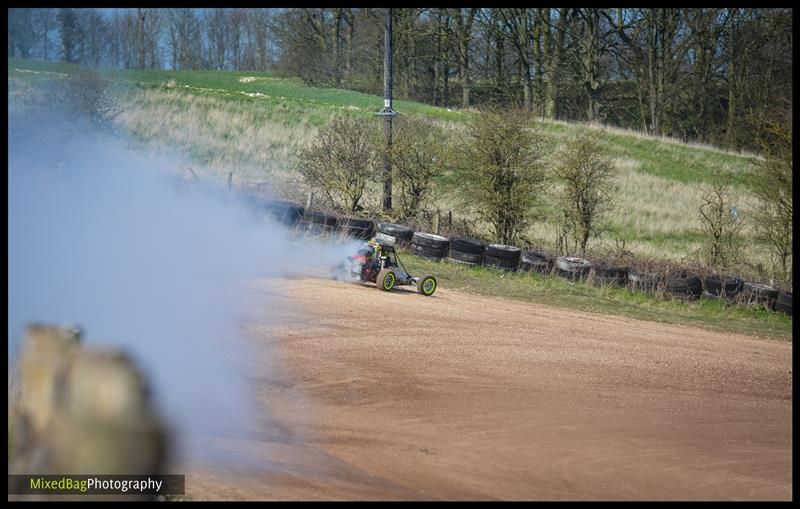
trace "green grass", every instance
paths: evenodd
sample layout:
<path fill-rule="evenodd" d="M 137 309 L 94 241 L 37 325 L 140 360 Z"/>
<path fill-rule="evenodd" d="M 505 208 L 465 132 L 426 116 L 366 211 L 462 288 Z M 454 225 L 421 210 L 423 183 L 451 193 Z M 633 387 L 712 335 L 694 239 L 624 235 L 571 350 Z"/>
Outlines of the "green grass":
<path fill-rule="evenodd" d="M 752 155 L 743 155 L 726 152 L 709 147 L 665 141 L 659 138 L 647 137 L 633 132 L 627 133 L 616 129 L 606 131 L 601 139 L 601 144 L 606 150 L 608 155 L 615 158 L 636 161 L 638 171 L 666 179 L 691 184 L 711 182 L 714 171 L 718 171 L 733 186 L 746 186 L 746 174 L 754 159 Z M 574 133 L 581 126 L 573 124 L 542 122 L 543 131 L 562 141 Z"/>
<path fill-rule="evenodd" d="M 445 262 L 436 262 L 412 255 L 408 250 L 402 250 L 400 254 L 401 261 L 412 274 L 431 274 L 437 277 L 441 287 L 482 295 L 499 297 L 609 315 L 619 315 L 637 319 L 664 323 L 695 326 L 709 330 L 742 334 L 786 341 L 792 341 L 792 319 L 786 315 L 761 308 L 730 305 L 721 300 L 703 299 L 688 303 L 675 299 L 667 299 L 639 291 L 616 287 L 595 287 L 583 282 L 572 282 L 559 277 L 528 273 L 507 272 L 497 269 L 467 266 Z"/>

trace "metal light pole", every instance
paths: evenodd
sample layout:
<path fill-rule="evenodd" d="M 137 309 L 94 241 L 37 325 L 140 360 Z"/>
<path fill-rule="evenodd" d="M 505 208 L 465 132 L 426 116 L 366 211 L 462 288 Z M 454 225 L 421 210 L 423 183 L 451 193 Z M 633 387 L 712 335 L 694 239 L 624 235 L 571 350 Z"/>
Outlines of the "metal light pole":
<path fill-rule="evenodd" d="M 397 114 L 392 108 L 392 8 L 387 8 L 385 16 L 385 44 L 384 67 L 384 108 L 376 114 L 384 117 L 384 128 L 386 140 L 386 150 L 384 156 L 384 171 L 383 210 L 391 210 L 392 206 L 392 173 L 389 153 L 392 142 L 392 118 Z"/>

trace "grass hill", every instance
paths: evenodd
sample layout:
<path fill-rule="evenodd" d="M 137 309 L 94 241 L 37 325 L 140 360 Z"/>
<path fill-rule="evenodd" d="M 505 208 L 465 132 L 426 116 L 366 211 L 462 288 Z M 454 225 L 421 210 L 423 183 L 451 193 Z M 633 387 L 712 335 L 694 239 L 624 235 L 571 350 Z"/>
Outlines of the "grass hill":
<path fill-rule="evenodd" d="M 184 156 L 204 178 L 225 178 L 232 171 L 235 183 L 269 182 L 287 198 L 303 200 L 304 188 L 292 166 L 293 153 L 313 139 L 317 130 L 338 113 L 357 116 L 381 129 L 380 118 L 373 114 L 383 104 L 380 97 L 351 91 L 308 87 L 298 80 L 257 72 L 101 70 L 101 74 L 119 91 L 125 109 L 117 119 L 135 142 L 151 150 L 172 151 Z M 749 205 L 745 176 L 756 156 L 671 139 L 650 137 L 635 132 L 603 128 L 602 144 L 619 168 L 616 208 L 608 219 L 608 232 L 589 246 L 596 249 L 622 241 L 636 256 L 678 261 L 697 251 L 701 243 L 697 211 L 704 187 L 716 172 L 725 177 L 742 217 L 747 217 Z M 526 300 L 541 300 L 578 309 L 676 323 L 691 323 L 710 328 L 791 340 L 791 318 L 764 310 L 729 306 L 720 301 L 703 300 L 687 305 L 621 289 L 594 288 L 552 278 L 516 274 L 501 278 L 490 269 L 471 270 L 407 256 L 413 271 L 436 272 L 449 287 Z M 9 102 L 32 95 L 39 81 L 64 78 L 76 68 L 50 62 L 8 59 Z M 475 112 L 445 109 L 398 99 L 394 107 L 404 115 L 419 115 L 437 119 L 458 135 Z M 459 214 L 465 213 L 458 200 L 459 176 L 455 170 L 437 180 L 432 206 Z M 548 139 L 551 160 L 566 140 L 579 129 L 601 129 L 597 126 L 560 122 L 539 122 L 539 126 Z M 532 228 L 528 236 L 543 246 L 551 246 L 554 234 L 546 209 L 543 221 Z M 750 226 L 745 229 L 746 254 L 750 260 L 766 259 L 765 248 L 754 243 Z M 378 208 L 378 191 L 369 205 Z"/>
<path fill-rule="evenodd" d="M 283 78 L 271 73 L 208 71 L 167 71 L 105 70 L 101 73 L 131 95 L 120 121 L 140 143 L 188 155 L 192 161 L 223 176 L 233 171 L 234 181 L 245 182 L 275 181 L 288 199 L 302 196 L 302 185 L 291 168 L 293 151 L 310 142 L 316 133 L 333 115 L 344 113 L 372 121 L 379 130 L 381 119 L 372 114 L 383 104 L 380 97 L 353 91 L 307 87 L 297 79 Z M 745 189 L 745 176 L 755 156 L 751 154 L 733 153 L 702 145 L 646 136 L 636 132 L 605 128 L 602 140 L 609 156 L 613 157 L 619 170 L 616 206 L 607 221 L 608 231 L 589 247 L 610 247 L 624 240 L 626 249 L 641 257 L 680 260 L 699 251 L 701 244 L 698 215 L 703 189 L 716 171 L 726 179 L 740 214 L 746 221 L 751 203 Z M 9 87 L 70 72 L 61 63 L 8 59 Z M 461 130 L 474 112 L 446 109 L 398 99 L 394 108 L 405 115 L 421 115 L 439 120 L 453 130 Z M 454 171 L 438 180 L 432 205 L 442 210 L 463 210 L 457 199 L 459 175 Z M 602 128 L 583 124 L 541 121 L 540 128 L 550 138 L 551 158 L 576 130 Z M 537 245 L 550 246 L 556 236 L 545 205 L 544 220 L 532 227 L 528 235 Z M 750 227 L 745 228 L 745 255 L 753 261 L 766 256 L 764 247 L 756 244 Z M 367 205 L 377 206 L 377 193 Z"/>

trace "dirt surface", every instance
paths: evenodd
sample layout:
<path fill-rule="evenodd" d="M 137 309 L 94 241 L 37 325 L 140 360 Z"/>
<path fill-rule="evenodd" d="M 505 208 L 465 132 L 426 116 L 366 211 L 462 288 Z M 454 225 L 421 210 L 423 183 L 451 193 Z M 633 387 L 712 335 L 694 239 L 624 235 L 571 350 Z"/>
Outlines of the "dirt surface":
<path fill-rule="evenodd" d="M 787 343 L 691 328 L 569 311 L 542 305 L 469 295 L 441 288 L 430 299 L 408 291 L 381 292 L 373 288 L 308 277 L 282 281 L 278 287 L 289 299 L 278 326 L 266 309 L 262 326 L 256 316 L 251 331 L 252 340 L 271 344 L 271 360 L 253 381 L 260 403 L 271 415 L 251 437 L 214 437 L 215 442 L 244 461 L 186 462 L 187 494 L 194 499 L 389 499 L 677 500 L 792 499 L 792 346 Z"/>

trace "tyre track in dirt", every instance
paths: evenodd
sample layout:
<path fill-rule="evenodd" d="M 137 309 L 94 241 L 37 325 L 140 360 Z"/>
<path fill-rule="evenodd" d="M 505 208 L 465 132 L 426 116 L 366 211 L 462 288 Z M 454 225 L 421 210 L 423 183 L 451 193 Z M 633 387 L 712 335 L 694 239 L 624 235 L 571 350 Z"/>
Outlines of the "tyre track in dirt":
<path fill-rule="evenodd" d="M 275 421 L 262 426 L 280 426 L 290 438 L 279 442 L 268 432 L 260 439 L 226 439 L 225 447 L 243 450 L 271 466 L 267 468 L 192 464 L 187 473 L 187 492 L 196 499 L 381 499 L 690 500 L 791 499 L 791 396 L 792 392 L 791 343 L 582 312 L 440 289 L 429 299 L 406 290 L 380 292 L 371 287 L 312 278 L 296 278 L 276 283 L 290 303 L 279 324 L 260 329 L 254 324 L 253 340 L 271 343 L 279 362 L 254 382 L 260 400 Z"/>

